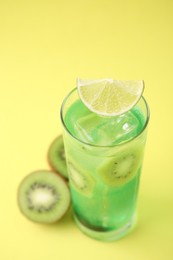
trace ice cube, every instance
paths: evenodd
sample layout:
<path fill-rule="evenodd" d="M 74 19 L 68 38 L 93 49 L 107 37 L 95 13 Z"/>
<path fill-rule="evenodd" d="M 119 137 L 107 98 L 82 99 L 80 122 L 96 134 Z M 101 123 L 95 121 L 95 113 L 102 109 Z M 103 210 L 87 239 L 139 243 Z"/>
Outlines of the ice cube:
<path fill-rule="evenodd" d="M 106 137 L 106 133 L 102 133 L 102 136 L 99 132 L 99 128 L 103 125 L 102 118 L 93 113 L 92 113 L 79 119 L 77 121 L 75 125 L 75 129 L 77 137 L 79 137 L 82 141 L 91 143 L 92 144 L 97 144 L 101 142 L 100 138 L 102 139 L 104 134 Z"/>
<path fill-rule="evenodd" d="M 117 144 L 132 138 L 137 134 L 136 129 L 137 129 L 139 124 L 138 120 L 133 113 L 129 111 L 129 112 L 126 113 L 119 116 L 113 117 L 101 117 L 94 113 L 92 113 L 77 120 L 75 124 L 75 129 L 77 137 L 81 140 L 85 142 L 97 145 L 103 145 L 107 146 Z"/>

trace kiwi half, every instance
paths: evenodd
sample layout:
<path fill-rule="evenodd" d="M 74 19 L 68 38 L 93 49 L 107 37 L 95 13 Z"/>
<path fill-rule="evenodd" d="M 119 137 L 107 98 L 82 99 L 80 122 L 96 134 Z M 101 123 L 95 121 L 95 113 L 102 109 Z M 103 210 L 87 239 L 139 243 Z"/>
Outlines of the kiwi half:
<path fill-rule="evenodd" d="M 69 160 L 71 161 L 68 161 L 68 166 L 70 181 L 70 185 L 72 185 L 75 190 L 76 190 L 85 196 L 90 197 L 92 196 L 95 185 L 95 180 L 86 172 L 82 169 L 81 169 L 75 165 L 73 161 Z"/>
<path fill-rule="evenodd" d="M 29 219 L 34 222 L 43 223 L 53 223 L 59 220 L 65 214 L 68 209 L 70 205 L 70 201 L 71 201 L 69 189 L 66 183 L 61 177 L 54 173 L 50 171 L 46 171 L 36 171 L 26 176 L 20 184 L 18 190 L 18 204 L 21 211 L 23 215 Z"/>
<path fill-rule="evenodd" d="M 117 186 L 122 185 L 126 183 L 132 179 L 135 175 L 140 167 L 140 166 L 142 159 L 142 153 L 141 151 L 137 149 L 138 150 L 131 150 L 127 152 L 124 152 L 121 154 L 112 158 L 107 159 L 98 167 L 97 171 L 101 178 L 103 182 L 111 186 Z"/>
<path fill-rule="evenodd" d="M 54 140 L 50 146 L 49 150 L 48 151 L 48 161 L 52 169 L 59 173 L 64 177 L 68 179 L 68 177 L 66 161 L 64 147 L 63 136 L 61 135 Z"/>

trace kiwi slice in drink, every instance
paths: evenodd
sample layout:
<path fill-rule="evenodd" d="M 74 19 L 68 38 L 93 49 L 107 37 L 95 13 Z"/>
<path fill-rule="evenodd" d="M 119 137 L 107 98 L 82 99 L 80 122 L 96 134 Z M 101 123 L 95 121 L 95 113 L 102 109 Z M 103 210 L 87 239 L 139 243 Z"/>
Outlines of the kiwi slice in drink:
<path fill-rule="evenodd" d="M 69 160 L 68 162 L 68 166 L 70 181 L 70 185 L 76 190 L 85 196 L 90 197 L 92 196 L 95 185 L 95 181 L 93 177 L 82 169 L 80 169 L 78 165 L 76 168 L 76 166 L 72 160 Z"/>
<path fill-rule="evenodd" d="M 59 173 L 64 177 L 68 179 L 68 177 L 66 161 L 64 147 L 63 137 L 64 136 L 60 135 L 58 137 L 54 139 L 54 140 L 50 146 L 49 150 L 48 151 L 48 161 L 52 169 Z"/>
<path fill-rule="evenodd" d="M 139 149 L 135 149 L 127 152 L 123 152 L 119 155 L 110 158 L 105 160 L 98 168 L 97 171 L 101 178 L 103 182 L 111 186 L 119 186 L 124 184 L 130 181 L 135 175 L 140 167 L 142 159 L 142 153 Z"/>
<path fill-rule="evenodd" d="M 26 176 L 20 184 L 18 190 L 18 205 L 23 215 L 33 222 L 44 223 L 46 224 L 55 222 L 62 218 L 62 217 L 67 211 L 70 205 L 70 201 L 71 201 L 69 189 L 65 181 L 63 178 L 51 171 L 41 170 L 43 171 L 36 171 Z"/>

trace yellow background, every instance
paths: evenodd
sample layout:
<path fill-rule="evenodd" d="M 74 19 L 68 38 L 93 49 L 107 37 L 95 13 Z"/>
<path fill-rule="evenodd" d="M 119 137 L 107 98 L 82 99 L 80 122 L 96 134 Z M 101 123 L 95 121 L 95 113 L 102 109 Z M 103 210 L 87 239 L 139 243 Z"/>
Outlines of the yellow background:
<path fill-rule="evenodd" d="M 0 7 L 0 155 L 0 260 L 39 260 L 56 259 L 65 260 L 69 259 L 124 260 L 140 259 L 165 260 L 173 259 L 173 161 L 172 157 L 173 133 L 173 29 L 173 0 L 87 0 L 76 0 L 72 1 L 54 0 L 9 1 L 1 0 Z M 57 225 L 47 226 L 36 224 L 29 221 L 19 212 L 16 201 L 17 187 L 24 176 L 35 170 L 49 168 L 46 158 L 49 145 L 56 136 L 61 133 L 61 127 L 59 115 L 60 106 L 64 96 L 75 86 L 78 75 L 82 78 L 97 78 L 108 77 L 122 79 L 145 79 L 144 95 L 147 99 L 150 107 L 151 113 L 145 157 L 141 181 L 138 204 L 139 219 L 136 229 L 128 236 L 119 241 L 110 243 L 98 242 L 87 237 L 80 232 L 74 223 L 71 212 L 61 221 Z"/>

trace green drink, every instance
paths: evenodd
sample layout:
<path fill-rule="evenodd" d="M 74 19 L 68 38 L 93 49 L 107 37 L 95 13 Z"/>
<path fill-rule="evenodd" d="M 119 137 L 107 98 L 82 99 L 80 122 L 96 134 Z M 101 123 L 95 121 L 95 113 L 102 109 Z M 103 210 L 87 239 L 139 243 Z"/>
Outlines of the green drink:
<path fill-rule="evenodd" d="M 116 240 L 128 233 L 132 228 L 135 222 L 137 197 L 141 170 L 145 143 L 146 139 L 146 128 L 148 120 L 148 109 L 144 98 L 141 98 L 137 105 L 130 110 L 118 116 L 110 117 L 102 117 L 90 111 L 83 103 L 78 96 L 76 88 L 68 96 L 65 100 L 62 106 L 61 115 L 63 126 L 63 132 L 65 149 L 73 207 L 75 220 L 81 230 L 88 235 L 94 238 L 105 241 Z"/>

